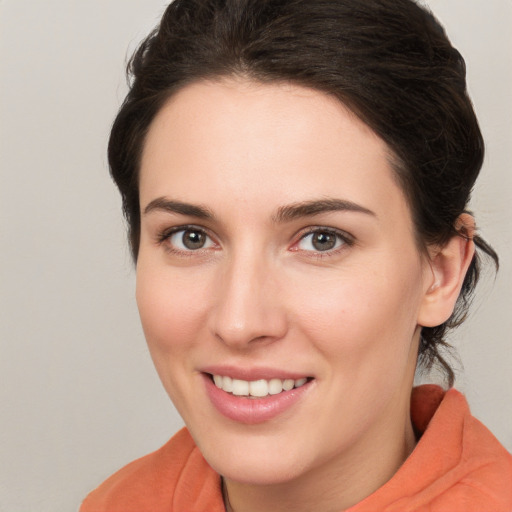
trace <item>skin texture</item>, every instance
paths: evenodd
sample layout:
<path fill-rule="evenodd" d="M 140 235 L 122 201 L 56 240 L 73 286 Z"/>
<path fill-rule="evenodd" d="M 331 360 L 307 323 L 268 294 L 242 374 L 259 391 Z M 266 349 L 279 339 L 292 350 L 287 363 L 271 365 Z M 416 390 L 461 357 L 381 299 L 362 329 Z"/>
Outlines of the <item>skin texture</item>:
<path fill-rule="evenodd" d="M 431 248 L 429 258 L 417 249 L 409 207 L 393 175 L 390 152 L 382 140 L 338 102 L 320 92 L 288 84 L 259 84 L 236 78 L 189 85 L 173 96 L 159 113 L 149 129 L 141 163 L 140 194 L 142 215 L 141 242 L 137 266 L 137 301 L 150 352 L 164 386 L 209 464 L 223 476 L 231 508 L 236 511 L 279 510 L 340 510 L 360 501 L 388 480 L 414 448 L 415 442 L 409 415 L 409 400 L 416 363 L 420 326 L 441 324 L 450 314 L 473 250 L 471 242 L 457 236 L 442 248 Z M 291 371 L 314 378 L 300 401 L 274 419 L 248 426 L 224 417 L 213 406 L 205 392 L 203 368 L 215 364 Z M 280 214 L 286 206 L 327 199 L 350 201 L 370 212 L 339 210 L 288 218 Z M 182 245 L 182 231 L 170 236 L 168 231 L 191 225 L 208 235 L 202 248 L 191 250 Z M 147 205 L 161 198 L 202 207 L 210 216 L 203 218 L 190 211 L 173 212 L 157 206 L 146 211 Z M 333 250 L 319 251 L 307 230 L 328 230 L 337 242 Z M 471 228 L 470 216 L 460 221 Z"/>

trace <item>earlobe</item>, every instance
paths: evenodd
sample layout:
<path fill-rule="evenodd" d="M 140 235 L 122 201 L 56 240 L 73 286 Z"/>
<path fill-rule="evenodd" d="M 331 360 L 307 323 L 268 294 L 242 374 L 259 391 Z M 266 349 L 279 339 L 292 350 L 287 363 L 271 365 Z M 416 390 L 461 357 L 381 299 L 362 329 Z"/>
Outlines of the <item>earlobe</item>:
<path fill-rule="evenodd" d="M 426 281 L 426 288 L 418 317 L 418 324 L 424 327 L 434 327 L 443 323 L 451 316 L 461 289 L 466 273 L 473 258 L 475 250 L 473 239 L 475 228 L 474 220 L 471 215 L 464 213 L 457 220 L 455 227 L 458 234 L 453 236 L 444 246 L 431 249 L 429 260 L 430 274 Z"/>

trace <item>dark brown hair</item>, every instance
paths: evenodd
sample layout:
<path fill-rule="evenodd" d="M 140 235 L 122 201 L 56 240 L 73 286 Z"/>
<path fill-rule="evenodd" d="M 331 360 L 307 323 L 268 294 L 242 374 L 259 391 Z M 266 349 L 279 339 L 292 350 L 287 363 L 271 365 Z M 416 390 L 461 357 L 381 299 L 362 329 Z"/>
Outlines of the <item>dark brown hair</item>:
<path fill-rule="evenodd" d="M 140 233 L 138 171 L 146 133 L 154 117 L 171 95 L 188 84 L 200 80 L 239 75 L 261 82 L 286 81 L 317 89 L 338 98 L 385 141 L 393 153 L 396 175 L 411 208 L 419 246 L 423 249 L 431 244 L 445 244 L 453 235 L 466 236 L 455 229 L 456 219 L 466 210 L 472 189 L 483 162 L 484 144 L 466 87 L 464 59 L 450 43 L 442 27 L 432 14 L 411 0 L 175 0 L 166 10 L 159 26 L 141 44 L 129 63 L 130 90 L 113 124 L 108 151 L 111 173 L 121 192 L 133 257 L 137 258 Z M 449 384 L 453 383 L 454 373 L 438 349 L 447 345 L 445 336 L 448 329 L 460 324 L 465 317 L 479 274 L 479 256 L 475 255 L 465 279 L 454 313 L 449 320 L 440 326 L 422 329 L 419 364 L 429 369 L 436 361 L 444 368 Z M 497 263 L 497 254 L 478 236 L 474 236 L 475 245 Z"/>

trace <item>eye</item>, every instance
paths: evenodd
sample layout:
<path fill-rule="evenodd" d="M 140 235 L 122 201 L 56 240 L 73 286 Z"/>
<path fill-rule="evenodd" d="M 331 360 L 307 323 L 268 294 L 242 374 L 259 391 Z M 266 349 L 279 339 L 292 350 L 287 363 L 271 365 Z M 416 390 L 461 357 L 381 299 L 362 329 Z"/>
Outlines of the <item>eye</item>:
<path fill-rule="evenodd" d="M 348 239 L 348 236 L 331 229 L 321 228 L 310 231 L 301 237 L 296 246 L 297 250 L 306 251 L 323 252 L 334 251 L 340 248 L 344 245 L 351 245 L 351 240 Z"/>
<path fill-rule="evenodd" d="M 165 238 L 172 249 L 184 252 L 193 251 L 210 248 L 215 246 L 215 243 L 202 229 L 191 227 L 174 230 L 172 233 L 166 235 Z"/>

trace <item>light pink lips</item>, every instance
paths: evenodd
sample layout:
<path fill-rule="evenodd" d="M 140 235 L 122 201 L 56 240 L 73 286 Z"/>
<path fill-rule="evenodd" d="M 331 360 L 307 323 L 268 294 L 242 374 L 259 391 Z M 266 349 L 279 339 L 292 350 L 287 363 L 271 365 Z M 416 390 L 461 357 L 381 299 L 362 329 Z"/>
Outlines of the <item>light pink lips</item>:
<path fill-rule="evenodd" d="M 310 389 L 312 381 L 310 381 L 300 387 L 288 391 L 284 391 L 276 395 L 271 395 L 261 398 L 252 398 L 236 396 L 224 391 L 216 386 L 207 372 L 202 374 L 207 393 L 213 405 L 221 414 L 230 419 L 241 423 L 250 424 L 255 424 L 265 422 L 279 415 L 299 401 Z"/>

